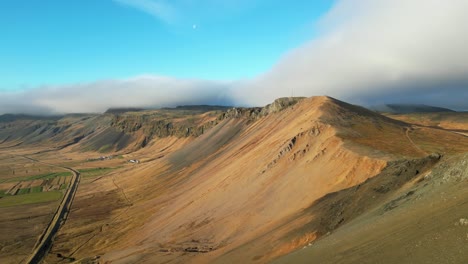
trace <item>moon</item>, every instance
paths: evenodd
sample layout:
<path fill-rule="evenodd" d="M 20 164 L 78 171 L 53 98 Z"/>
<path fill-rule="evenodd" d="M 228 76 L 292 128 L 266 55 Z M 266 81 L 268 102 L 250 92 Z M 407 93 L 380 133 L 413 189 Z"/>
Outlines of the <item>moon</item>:
<path fill-rule="evenodd" d="M 197 25 L 195 24 L 193 24 L 192 27 L 194 30 L 197 29 Z"/>

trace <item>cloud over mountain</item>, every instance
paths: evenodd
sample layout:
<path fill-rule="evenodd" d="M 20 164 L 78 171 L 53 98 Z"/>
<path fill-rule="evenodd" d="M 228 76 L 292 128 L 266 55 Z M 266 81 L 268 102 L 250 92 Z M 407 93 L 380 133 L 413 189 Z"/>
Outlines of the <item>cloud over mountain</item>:
<path fill-rule="evenodd" d="M 466 49 L 468 42 L 468 17 L 465 13 L 468 7 L 468 2 L 461 0 L 448 1 L 438 0 L 343 0 L 338 2 L 323 19 L 319 25 L 322 32 L 321 36 L 290 52 L 270 71 L 256 79 L 251 86 L 244 88 L 255 92 L 244 98 L 244 90 L 240 90 L 237 96 L 256 104 L 270 101 L 276 97 L 293 93 L 303 95 L 325 94 L 360 103 L 372 103 L 388 101 L 430 103 L 458 108 L 468 108 L 468 53 Z"/>
<path fill-rule="evenodd" d="M 0 98 L 0 113 L 22 113 L 45 114 L 91 112 L 103 112 L 110 107 L 145 107 L 150 108 L 194 104 L 204 104 L 208 102 L 220 105 L 227 105 L 233 103 L 226 94 L 228 84 L 219 82 L 187 79 L 187 80 L 153 76 L 142 76 L 125 80 L 109 80 L 83 84 L 60 86 L 41 87 L 20 92 L 2 92 Z"/>

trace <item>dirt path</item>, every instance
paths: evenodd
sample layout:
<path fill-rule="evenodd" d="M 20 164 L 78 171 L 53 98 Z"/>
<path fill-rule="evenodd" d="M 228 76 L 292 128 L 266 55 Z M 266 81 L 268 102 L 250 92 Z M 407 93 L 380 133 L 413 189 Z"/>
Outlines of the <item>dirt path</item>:
<path fill-rule="evenodd" d="M 413 146 L 416 149 L 420 152 L 424 154 L 424 155 L 428 155 L 428 153 L 420 148 L 419 146 L 415 144 L 413 140 L 410 138 L 409 133 L 413 127 L 409 128 L 406 128 L 405 134 L 408 140 Z"/>
<path fill-rule="evenodd" d="M 127 211 L 130 209 L 128 208 L 134 204 L 129 200 L 129 199 L 125 193 L 124 189 L 119 186 L 115 181 L 114 175 L 113 177 L 112 175 L 111 179 L 114 186 L 120 191 L 127 202 L 127 208 L 125 209 L 120 213 L 114 217 L 107 223 L 102 225 L 97 231 L 93 231 L 91 235 L 86 241 L 82 243 L 72 251 L 69 257 L 73 257 L 75 253 L 82 249 L 83 245 L 84 246 L 90 241 L 103 232 L 105 226 L 109 226 L 108 225 L 113 223 L 122 215 L 127 214 L 128 217 Z M 92 182 L 107 176 L 100 176 L 100 177 L 92 181 L 91 184 Z"/>
<path fill-rule="evenodd" d="M 52 220 L 42 234 L 36 244 L 30 256 L 25 263 L 40 263 L 47 253 L 51 246 L 53 238 L 60 228 L 64 223 L 68 215 L 70 208 L 79 185 L 80 177 L 80 173 L 77 171 L 71 168 L 48 163 L 42 162 L 38 160 L 24 156 L 20 156 L 32 161 L 44 164 L 51 166 L 62 168 L 68 170 L 73 173 L 72 179 L 70 185 L 65 194 Z"/>

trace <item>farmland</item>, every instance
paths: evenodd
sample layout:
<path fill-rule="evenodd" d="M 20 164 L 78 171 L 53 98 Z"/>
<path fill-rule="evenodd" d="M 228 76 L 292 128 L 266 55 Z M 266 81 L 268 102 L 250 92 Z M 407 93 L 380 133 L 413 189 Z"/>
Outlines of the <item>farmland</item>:
<path fill-rule="evenodd" d="M 6 207 L 22 205 L 47 202 L 59 200 L 62 196 L 63 195 L 61 191 L 51 191 L 49 192 L 40 192 L 21 194 L 13 196 L 7 196 L 0 199 L 0 208 L 2 207 Z"/>
<path fill-rule="evenodd" d="M 53 173 L 41 174 L 39 175 L 25 176 L 7 179 L 0 183 L 0 193 L 6 200 L 10 196 L 14 196 L 30 194 L 44 192 L 51 192 L 66 189 L 70 181 L 71 174 L 68 172 L 55 172 Z M 22 200 L 20 199 L 8 199 L 11 200 Z"/>
<path fill-rule="evenodd" d="M 0 259 L 2 259 L 2 263 L 18 263 L 23 262 L 30 253 L 36 243 L 37 239 L 51 220 L 63 196 L 64 190 L 68 187 L 71 177 L 71 173 L 57 167 L 32 161 L 20 156 L 5 155 L 0 154 L 0 232 L 2 235 L 0 238 Z"/>
<path fill-rule="evenodd" d="M 85 184 L 98 178 L 103 177 L 122 167 L 127 162 L 121 158 L 110 160 L 98 160 L 90 162 L 96 154 L 74 155 L 41 149 L 33 149 L 9 148 L 5 150 L 0 150 L 0 234 L 0 258 L 3 263 L 22 263 L 29 257 L 39 238 L 53 218 L 56 211 L 70 184 L 72 177 L 72 173 L 60 167 L 71 167 L 76 168 L 83 175 Z"/>
<path fill-rule="evenodd" d="M 64 171 L 58 168 L 43 164 L 31 161 L 19 156 L 5 155 L 0 155 L 0 183 L 5 182 L 9 182 L 13 181 L 20 180 L 34 179 L 34 177 L 42 176 L 57 172 L 61 172 Z"/>
<path fill-rule="evenodd" d="M 85 178 L 90 177 L 96 177 L 107 174 L 108 173 L 118 168 L 97 167 L 99 168 L 91 168 L 81 169 L 77 170 L 83 175 L 81 176 Z"/>

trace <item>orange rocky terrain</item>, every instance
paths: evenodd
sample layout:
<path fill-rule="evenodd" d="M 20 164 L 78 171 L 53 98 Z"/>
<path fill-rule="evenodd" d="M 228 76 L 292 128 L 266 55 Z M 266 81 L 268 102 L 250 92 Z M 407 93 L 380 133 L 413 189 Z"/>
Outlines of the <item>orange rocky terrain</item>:
<path fill-rule="evenodd" d="M 403 122 L 329 97 L 282 98 L 263 108 L 236 108 L 225 111 L 210 111 L 193 114 L 167 112 L 163 119 L 160 112 L 109 114 L 58 122 L 67 136 L 53 132 L 56 125 L 48 125 L 42 134 L 51 133 L 46 139 L 26 135 L 13 138 L 3 132 L 3 146 L 24 150 L 29 143 L 39 148 L 43 139 L 56 144 L 46 152 L 37 151 L 33 158 L 67 165 L 76 169 L 111 167 L 106 173 L 82 178 L 66 222 L 57 233 L 45 262 L 50 263 L 64 263 L 71 260 L 93 263 L 267 263 L 275 260 L 281 263 L 362 263 L 363 258 L 351 258 L 353 252 L 387 256 L 382 251 L 386 243 L 372 245 L 384 237 L 395 253 L 410 239 L 420 239 L 422 232 L 407 232 L 391 222 L 382 223 L 388 214 L 395 221 L 406 221 L 406 227 L 416 228 L 419 223 L 414 209 L 417 203 L 434 201 L 435 219 L 446 211 L 451 213 L 450 225 L 464 217 L 463 213 L 453 214 L 458 205 L 461 210 L 466 207 L 467 168 L 468 137 L 447 130 Z M 440 190 L 452 190 L 456 190 L 457 198 L 446 203 L 436 202 Z M 426 234 L 441 228 L 426 217 L 421 225 Z M 86 162 L 89 156 L 122 155 L 122 159 Z M 352 249 L 364 233 L 368 238 L 360 248 Z M 372 261 L 368 263 L 390 263 L 396 259 L 389 258 Z M 350 245 L 333 241 L 334 234 L 340 242 L 348 236 Z M 30 129 L 31 124 L 21 120 L 22 127 Z M 343 251 L 342 255 L 332 255 L 335 248 Z M 467 256 L 462 249 L 457 261 Z M 139 164 L 129 164 L 128 159 L 138 160 Z M 42 121 L 35 121 L 34 126 L 44 126 Z M 417 198 L 413 205 L 406 202 Z M 369 228 L 363 231 L 361 227 L 368 224 Z M 422 211 L 428 217 L 430 211 Z"/>

